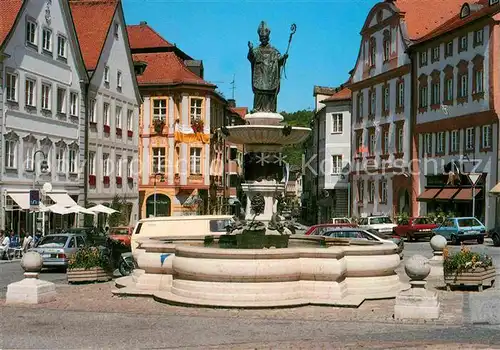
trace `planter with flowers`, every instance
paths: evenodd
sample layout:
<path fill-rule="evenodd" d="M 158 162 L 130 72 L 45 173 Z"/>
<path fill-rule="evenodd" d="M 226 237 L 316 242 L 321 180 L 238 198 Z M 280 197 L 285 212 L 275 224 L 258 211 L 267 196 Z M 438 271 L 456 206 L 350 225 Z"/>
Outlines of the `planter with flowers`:
<path fill-rule="evenodd" d="M 153 125 L 155 133 L 160 134 L 163 132 L 163 129 L 165 125 L 165 121 L 161 119 L 154 119 L 153 121 Z"/>
<path fill-rule="evenodd" d="M 472 252 L 466 247 L 462 245 L 461 250 L 457 253 L 449 255 L 447 248 L 443 251 L 444 263 L 443 261 L 444 277 L 447 290 L 450 291 L 452 286 L 477 286 L 479 291 L 483 291 L 483 286 L 493 286 L 495 279 L 496 272 L 491 257 L 485 254 Z"/>
<path fill-rule="evenodd" d="M 84 247 L 71 256 L 68 262 L 67 275 L 68 283 L 89 282 L 95 282 L 108 281 L 112 279 L 112 272 L 110 268 L 110 263 L 108 257 L 100 250 L 96 247 Z"/>
<path fill-rule="evenodd" d="M 194 132 L 197 133 L 203 133 L 204 129 L 204 124 L 203 120 L 199 119 L 193 119 L 191 122 L 191 126 Z"/>

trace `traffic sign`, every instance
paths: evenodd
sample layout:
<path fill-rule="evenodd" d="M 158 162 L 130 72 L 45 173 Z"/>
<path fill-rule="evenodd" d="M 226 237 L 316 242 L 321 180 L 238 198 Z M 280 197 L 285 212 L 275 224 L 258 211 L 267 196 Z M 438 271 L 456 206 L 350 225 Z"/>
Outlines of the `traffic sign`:
<path fill-rule="evenodd" d="M 468 175 L 469 179 L 471 182 L 473 186 L 477 184 L 478 181 L 482 175 L 482 173 L 469 173 Z"/>
<path fill-rule="evenodd" d="M 30 205 L 30 209 L 36 209 L 39 207 L 40 203 L 40 191 L 35 189 L 36 190 L 30 190 L 29 197 Z"/>

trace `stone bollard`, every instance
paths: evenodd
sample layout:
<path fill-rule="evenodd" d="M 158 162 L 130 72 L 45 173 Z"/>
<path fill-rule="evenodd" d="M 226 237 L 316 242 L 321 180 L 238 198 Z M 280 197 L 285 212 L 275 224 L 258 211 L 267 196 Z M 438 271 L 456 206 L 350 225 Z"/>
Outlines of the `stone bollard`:
<path fill-rule="evenodd" d="M 394 319 L 435 319 L 439 318 L 439 312 L 440 306 L 438 299 L 437 292 L 430 291 L 425 288 L 426 283 L 425 278 L 429 275 L 431 268 L 428 259 L 420 255 L 414 255 L 405 263 L 405 272 L 410 278 L 410 282 L 411 288 L 407 290 L 400 292 L 396 298 Z"/>
<path fill-rule="evenodd" d="M 21 265 L 24 270 L 24 279 L 18 282 L 12 283 L 8 285 L 6 297 L 6 304 L 36 304 L 54 301 L 56 298 L 55 284 L 50 282 L 37 279 L 42 268 L 43 260 L 40 254 L 36 252 L 27 252 L 23 257 L 21 261 Z"/>
<path fill-rule="evenodd" d="M 435 235 L 430 241 L 430 245 L 433 250 L 433 254 L 435 255 L 431 258 L 429 262 L 431 266 L 431 270 L 429 276 L 430 278 L 434 278 L 443 279 L 444 275 L 443 264 L 444 260 L 443 256 L 443 252 L 447 245 L 447 239 L 440 235 Z"/>

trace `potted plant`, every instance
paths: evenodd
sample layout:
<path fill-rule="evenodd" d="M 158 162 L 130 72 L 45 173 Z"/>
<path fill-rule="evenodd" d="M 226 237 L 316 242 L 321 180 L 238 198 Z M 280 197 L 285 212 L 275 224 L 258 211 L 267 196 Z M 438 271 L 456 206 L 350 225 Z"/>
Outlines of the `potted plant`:
<path fill-rule="evenodd" d="M 398 225 L 407 225 L 409 222 L 409 217 L 408 213 L 404 212 L 403 212 L 397 217 L 396 221 Z"/>
<path fill-rule="evenodd" d="M 93 247 L 84 247 L 71 256 L 68 263 L 67 274 L 68 283 L 85 282 L 108 281 L 112 279 L 112 274 L 110 270 L 110 263 L 108 257 L 96 247 L 92 246 Z"/>
<path fill-rule="evenodd" d="M 470 251 L 470 249 L 462 245 L 461 250 L 457 253 L 450 255 L 446 247 L 443 252 L 444 263 L 443 261 L 444 278 L 448 292 L 450 291 L 452 286 L 460 285 L 471 286 L 477 286 L 480 292 L 482 291 L 484 285 L 493 285 L 496 273 L 491 257 L 487 255 Z"/>
<path fill-rule="evenodd" d="M 162 132 L 165 125 L 165 121 L 161 119 L 154 119 L 153 124 L 154 129 L 157 134 L 163 133 Z"/>
<path fill-rule="evenodd" d="M 191 126 L 194 132 L 197 133 L 202 133 L 204 129 L 204 124 L 203 120 L 196 118 L 191 121 Z"/>

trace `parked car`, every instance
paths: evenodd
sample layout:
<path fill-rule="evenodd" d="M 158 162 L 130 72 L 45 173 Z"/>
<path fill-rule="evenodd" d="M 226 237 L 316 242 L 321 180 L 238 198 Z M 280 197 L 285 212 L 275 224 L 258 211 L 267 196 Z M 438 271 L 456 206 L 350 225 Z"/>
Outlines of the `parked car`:
<path fill-rule="evenodd" d="M 416 217 L 414 218 L 409 218 L 407 222 L 400 224 L 394 228 L 394 233 L 402 237 L 406 237 L 407 241 L 417 240 L 421 238 L 428 238 L 433 236 L 432 230 L 438 227 L 432 220 L 426 217 Z"/>
<path fill-rule="evenodd" d="M 404 242 L 402 238 L 398 236 L 393 236 L 377 233 L 379 234 L 374 233 L 358 228 L 334 228 L 326 230 L 322 235 L 326 237 L 342 238 L 346 238 L 356 240 L 373 240 L 383 242 L 396 244 L 398 248 L 397 252 L 401 259 L 403 259 Z"/>
<path fill-rule="evenodd" d="M 361 218 L 359 222 L 359 227 L 368 231 L 375 233 L 375 232 L 382 233 L 388 233 L 388 234 L 392 233 L 394 228 L 397 227 L 388 216 L 373 216 L 369 217 Z"/>
<path fill-rule="evenodd" d="M 337 224 L 352 224 L 352 223 L 351 219 L 344 217 L 340 218 L 340 217 L 336 218 L 332 218 L 332 223 Z"/>
<path fill-rule="evenodd" d="M 120 241 L 125 246 L 130 247 L 131 243 L 131 236 L 133 231 L 133 227 L 121 226 L 123 227 L 116 227 L 110 228 L 108 235 L 109 238 L 115 240 Z"/>
<path fill-rule="evenodd" d="M 327 224 L 322 224 L 314 225 L 309 228 L 305 234 L 306 235 L 321 235 L 328 230 L 334 228 L 354 228 L 358 226 L 357 224 L 347 223 L 343 223 L 337 224 L 329 223 Z"/>
<path fill-rule="evenodd" d="M 36 247 L 27 250 L 37 252 L 42 256 L 43 262 L 43 267 L 52 267 L 67 268 L 69 257 L 87 244 L 85 236 L 81 234 L 64 233 L 62 234 L 54 234 L 45 236 L 41 238 Z"/>
<path fill-rule="evenodd" d="M 489 231 L 488 235 L 493 241 L 493 245 L 497 247 L 499 247 L 500 245 L 500 227 L 495 227 L 495 228 Z"/>
<path fill-rule="evenodd" d="M 470 240 L 477 240 L 478 244 L 483 244 L 486 233 L 486 227 L 477 219 L 473 217 L 457 217 L 453 218 L 447 218 L 439 227 L 434 229 L 433 234 L 440 235 L 450 240 L 452 244 L 458 244 L 463 241 Z"/>

